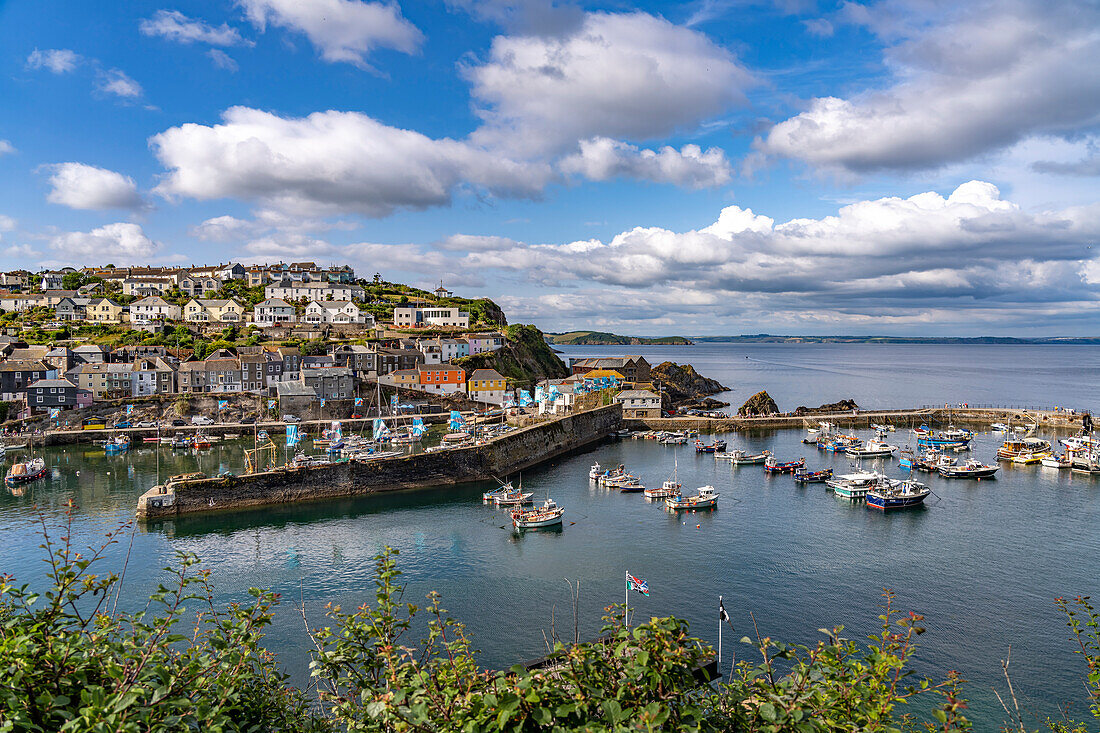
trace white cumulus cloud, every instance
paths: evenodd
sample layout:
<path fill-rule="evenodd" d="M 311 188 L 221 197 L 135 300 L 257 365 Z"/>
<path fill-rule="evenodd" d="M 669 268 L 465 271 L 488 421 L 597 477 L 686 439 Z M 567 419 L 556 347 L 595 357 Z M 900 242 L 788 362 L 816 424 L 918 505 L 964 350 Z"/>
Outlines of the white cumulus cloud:
<path fill-rule="evenodd" d="M 236 61 L 222 50 L 216 48 L 208 49 L 207 53 L 216 67 L 235 73 L 239 68 Z"/>
<path fill-rule="evenodd" d="M 805 111 L 776 125 L 758 145 L 762 153 L 802 160 L 818 168 L 849 174 L 888 169 L 900 170 L 934 168 L 1009 146 L 1031 135 L 1075 133 L 1092 128 L 1100 121 L 1100 75 L 1094 72 L 1100 53 L 1100 9 L 1093 4 L 1059 1 L 1019 0 L 1015 2 L 983 2 L 948 8 L 926 20 L 927 3 L 884 3 L 874 6 L 846 5 L 847 15 L 881 33 L 888 44 L 885 54 L 888 67 L 893 71 L 893 82 L 882 88 L 870 89 L 848 98 L 820 97 L 812 100 Z"/>
<path fill-rule="evenodd" d="M 145 206 L 133 179 L 111 170 L 74 162 L 67 162 L 46 167 L 52 172 L 49 182 L 52 188 L 47 197 L 47 201 L 75 209 L 92 210 L 125 209 L 138 210 Z"/>
<path fill-rule="evenodd" d="M 16 151 L 14 147 L 10 141 L 4 139 L 0 139 L 0 155 L 12 154 Z"/>
<path fill-rule="evenodd" d="M 513 161 L 461 141 L 431 138 L 413 131 L 390 127 L 360 113 L 331 111 L 315 113 L 303 118 L 288 118 L 245 107 L 234 107 L 224 112 L 222 125 L 183 124 L 152 137 L 150 143 L 157 157 L 169 171 L 156 189 L 161 195 L 211 199 L 227 197 L 254 200 L 286 212 L 305 215 L 355 212 L 374 217 L 385 216 L 397 209 L 420 209 L 447 204 L 459 188 L 469 185 L 497 196 L 524 197 L 536 195 L 553 173 L 545 166 Z"/>
<path fill-rule="evenodd" d="M 560 165 L 564 172 L 583 176 L 593 181 L 603 181 L 618 178 L 630 178 L 697 188 L 719 186 L 729 182 L 731 175 L 730 164 L 723 150 L 713 147 L 703 151 L 698 145 L 688 144 L 678 150 L 670 146 L 664 146 L 660 150 L 640 149 L 636 146 L 607 138 L 594 138 L 580 142 L 580 151 L 563 159 Z"/>
<path fill-rule="evenodd" d="M 162 37 L 182 44 L 201 43 L 217 46 L 233 46 L 247 43 L 236 28 L 231 27 L 224 23 L 215 27 L 201 20 L 189 18 L 178 10 L 157 10 L 153 17 L 141 21 L 139 28 L 144 35 Z"/>
<path fill-rule="evenodd" d="M 80 55 L 69 49 L 56 49 L 40 50 L 36 48 L 27 58 L 28 67 L 36 69 L 45 68 L 55 74 L 62 74 L 74 71 L 83 59 Z"/>
<path fill-rule="evenodd" d="M 365 2 L 361 0 L 239 0 L 251 22 L 262 31 L 269 24 L 304 33 L 326 61 L 351 63 L 362 68 L 369 68 L 366 58 L 376 48 L 387 48 L 406 53 L 416 53 L 424 39 L 422 33 L 401 14 L 400 7 L 394 2 Z"/>
<path fill-rule="evenodd" d="M 583 23 L 565 35 L 516 35 L 494 37 L 486 61 L 463 66 L 485 123 L 473 139 L 527 155 L 569 151 L 581 140 L 600 137 L 638 141 L 664 137 L 681 128 L 695 129 L 699 123 L 745 101 L 743 91 L 754 82 L 750 73 L 728 52 L 701 33 L 638 11 L 630 14 L 588 13 Z"/>
<path fill-rule="evenodd" d="M 117 69 L 110 69 L 100 73 L 97 87 L 100 91 L 126 99 L 133 99 L 139 97 L 143 94 L 143 90 L 139 83 L 134 80 L 121 70 Z"/>
<path fill-rule="evenodd" d="M 108 261 L 118 264 L 146 264 L 161 250 L 161 245 L 147 237 L 140 225 L 132 223 L 118 222 L 100 227 L 88 232 L 68 232 L 51 237 L 49 244 L 62 261 L 83 265 L 87 263 Z"/>

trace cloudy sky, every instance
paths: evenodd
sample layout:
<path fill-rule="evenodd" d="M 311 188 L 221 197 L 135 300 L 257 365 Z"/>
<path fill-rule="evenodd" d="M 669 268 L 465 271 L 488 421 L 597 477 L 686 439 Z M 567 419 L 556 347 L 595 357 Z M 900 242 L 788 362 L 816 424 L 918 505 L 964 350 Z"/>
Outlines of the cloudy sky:
<path fill-rule="evenodd" d="M 888 0 L 866 3 L 819 0 L 701 0 L 683 4 L 550 3 L 519 0 L 431 0 L 419 3 L 354 0 L 263 0 L 100 3 L 0 0 L 0 263 L 4 268 L 94 264 L 313 261 L 352 264 L 359 273 L 497 298 L 514 321 L 532 321 L 547 330 L 590 328 L 645 335 L 754 333 L 983 335 L 1097 335 L 1100 322 L 1100 8 L 1096 2 Z"/>

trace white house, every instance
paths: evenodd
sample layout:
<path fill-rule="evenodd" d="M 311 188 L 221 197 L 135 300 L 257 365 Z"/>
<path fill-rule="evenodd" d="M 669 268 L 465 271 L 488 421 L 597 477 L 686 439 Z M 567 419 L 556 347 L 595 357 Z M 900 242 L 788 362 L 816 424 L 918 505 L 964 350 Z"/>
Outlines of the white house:
<path fill-rule="evenodd" d="M 47 271 L 41 274 L 40 290 L 54 290 L 62 288 L 62 280 L 64 275 L 76 271 L 70 267 L 57 271 Z"/>
<path fill-rule="evenodd" d="M 342 300 L 322 301 L 314 300 L 307 306 L 302 320 L 307 323 L 322 324 L 361 324 L 374 325 L 374 319 L 371 314 L 362 312 L 360 308 L 349 300 Z"/>
<path fill-rule="evenodd" d="M 265 297 L 271 299 L 275 298 L 296 300 L 304 298 L 314 301 L 322 301 L 329 300 L 338 301 L 363 300 L 364 291 L 361 287 L 348 283 L 316 282 L 302 282 L 285 279 L 277 283 L 270 284 L 265 287 Z"/>
<path fill-rule="evenodd" d="M 177 277 L 165 275 L 129 277 L 121 281 L 124 295 L 137 296 L 148 296 L 164 294 L 178 284 Z"/>
<path fill-rule="evenodd" d="M 294 323 L 296 319 L 295 307 L 278 298 L 268 298 L 254 306 L 253 322 L 260 326 L 273 326 L 285 323 Z"/>
<path fill-rule="evenodd" d="M 0 296 L 0 311 L 12 311 L 21 312 L 39 305 L 45 306 L 47 303 L 46 297 L 41 294 L 12 294 Z"/>
<path fill-rule="evenodd" d="M 398 327 L 424 327 L 429 326 L 463 328 L 469 328 L 469 313 L 462 312 L 456 307 L 445 308 L 433 307 L 400 307 L 394 309 L 394 324 Z"/>
<path fill-rule="evenodd" d="M 171 303 L 157 295 L 137 300 L 130 304 L 130 322 L 141 325 L 160 321 L 178 321 L 180 317 L 180 307 Z"/>
<path fill-rule="evenodd" d="M 624 390 L 614 397 L 614 401 L 622 405 L 624 418 L 645 418 L 661 416 L 661 396 L 647 390 Z"/>

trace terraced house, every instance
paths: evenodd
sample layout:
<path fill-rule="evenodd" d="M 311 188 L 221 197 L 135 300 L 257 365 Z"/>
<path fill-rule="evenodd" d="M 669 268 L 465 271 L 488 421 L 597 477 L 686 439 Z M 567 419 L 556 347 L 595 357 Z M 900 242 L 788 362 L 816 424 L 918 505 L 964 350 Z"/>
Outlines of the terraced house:
<path fill-rule="evenodd" d="M 180 320 L 182 311 L 180 307 L 165 300 L 158 296 L 151 296 L 132 302 L 129 310 L 131 322 L 135 324 L 147 324 Z"/>

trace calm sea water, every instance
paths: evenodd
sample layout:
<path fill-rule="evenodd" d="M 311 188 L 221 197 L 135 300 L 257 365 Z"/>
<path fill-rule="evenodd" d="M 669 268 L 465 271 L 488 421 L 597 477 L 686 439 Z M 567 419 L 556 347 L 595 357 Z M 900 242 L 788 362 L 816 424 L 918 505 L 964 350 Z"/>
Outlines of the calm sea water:
<path fill-rule="evenodd" d="M 949 403 L 1092 409 L 1100 408 L 1100 346 L 1079 345 L 748 344 L 705 343 L 688 346 L 557 347 L 563 358 L 640 354 L 654 365 L 664 361 L 693 364 L 703 375 L 716 379 L 733 390 L 717 397 L 731 404 L 733 411 L 756 392 L 766 388 L 782 410 L 789 411 L 800 405 L 815 406 L 850 398 L 865 408 L 890 408 Z"/>
<path fill-rule="evenodd" d="M 936 494 L 922 510 L 886 515 L 835 498 L 819 485 L 797 489 L 789 477 L 766 477 L 758 467 L 734 468 L 682 447 L 629 440 L 610 442 L 523 474 L 523 483 L 541 497 L 549 494 L 566 508 L 568 523 L 559 531 L 512 533 L 505 513 L 480 503 L 480 486 L 412 492 L 171 521 L 135 529 L 123 600 L 133 608 L 150 591 L 177 550 L 196 551 L 212 569 L 220 603 L 245 599 L 248 586 L 274 587 L 285 598 L 267 641 L 298 684 L 307 682 L 308 645 L 295 604 L 302 603 L 309 618 L 319 624 L 327 601 L 350 607 L 371 599 L 371 557 L 387 545 L 397 547 L 408 584 L 406 599 L 418 603 L 431 588 L 443 593 L 445 606 L 468 625 L 485 665 L 501 667 L 541 655 L 553 608 L 560 630 L 571 624 L 567 579 L 581 582 L 581 635 L 595 635 L 604 606 L 622 600 L 626 570 L 649 581 L 651 596 L 630 598 L 638 616 L 674 614 L 687 619 L 702 638 L 717 641 L 717 596 L 722 594 L 738 633 L 725 636 L 727 660 L 733 639 L 752 631 L 752 613 L 762 633 L 791 642 L 814 642 L 819 628 L 843 624 L 854 639 L 874 632 L 883 588 L 894 589 L 899 607 L 927 617 L 916 667 L 933 676 L 955 668 L 967 679 L 973 717 L 989 729 L 1003 718 L 991 688 L 1001 685 L 1000 662 L 1011 646 L 1015 685 L 1032 715 L 1055 715 L 1059 704 L 1082 705 L 1082 668 L 1053 602 L 1057 596 L 1096 595 L 1100 562 L 1100 481 L 1043 468 L 1003 466 L 996 481 L 968 482 L 926 478 Z M 77 505 L 73 536 L 87 544 L 132 517 L 137 496 L 156 481 L 157 452 L 142 446 L 125 456 L 107 457 L 93 445 L 45 450 L 51 475 L 19 497 L 0 490 L 0 569 L 33 584 L 42 580 L 39 517 L 57 534 L 69 499 Z M 1023 384 L 1048 385 L 1041 393 L 1016 392 L 1021 400 L 1090 403 L 1082 360 L 1097 353 L 1089 347 L 1071 347 L 1061 361 L 1054 352 L 1020 353 L 1011 372 L 1004 356 L 972 384 L 971 393 L 984 393 L 999 380 L 1012 392 Z M 673 516 L 641 497 L 598 490 L 586 478 L 592 462 L 626 465 L 651 485 L 661 482 L 676 468 L 687 489 L 711 483 L 722 493 L 717 511 Z M 820 396 L 798 383 L 818 379 L 817 372 L 762 382 L 784 406 L 860 396 L 868 374 L 847 385 L 838 374 L 852 368 L 845 362 L 825 374 Z M 798 431 L 729 435 L 732 445 L 771 449 L 783 459 L 805 455 L 809 466 L 845 469 L 848 461 L 800 444 Z M 238 441 L 197 455 L 160 452 L 161 473 L 242 471 L 244 444 Z M 880 393 L 881 405 L 968 400 L 960 377 L 944 374 L 944 391 L 913 392 L 915 377 L 898 379 Z M 1077 391 L 1042 376 L 1058 366 L 1083 382 Z M 990 347 L 979 347 L 979 353 L 955 352 L 960 368 L 975 371 Z M 973 454 L 991 461 L 999 437 L 980 434 Z M 905 360 L 880 366 L 884 373 L 921 374 L 926 367 Z M 120 569 L 128 551 L 128 539 L 107 552 L 108 566 Z M 757 389 L 699 362 L 698 368 L 748 392 Z M 793 348 L 776 362 L 812 359 Z M 739 366 L 745 355 L 734 350 L 725 361 Z M 888 461 L 886 472 L 900 476 L 896 461 Z"/>

